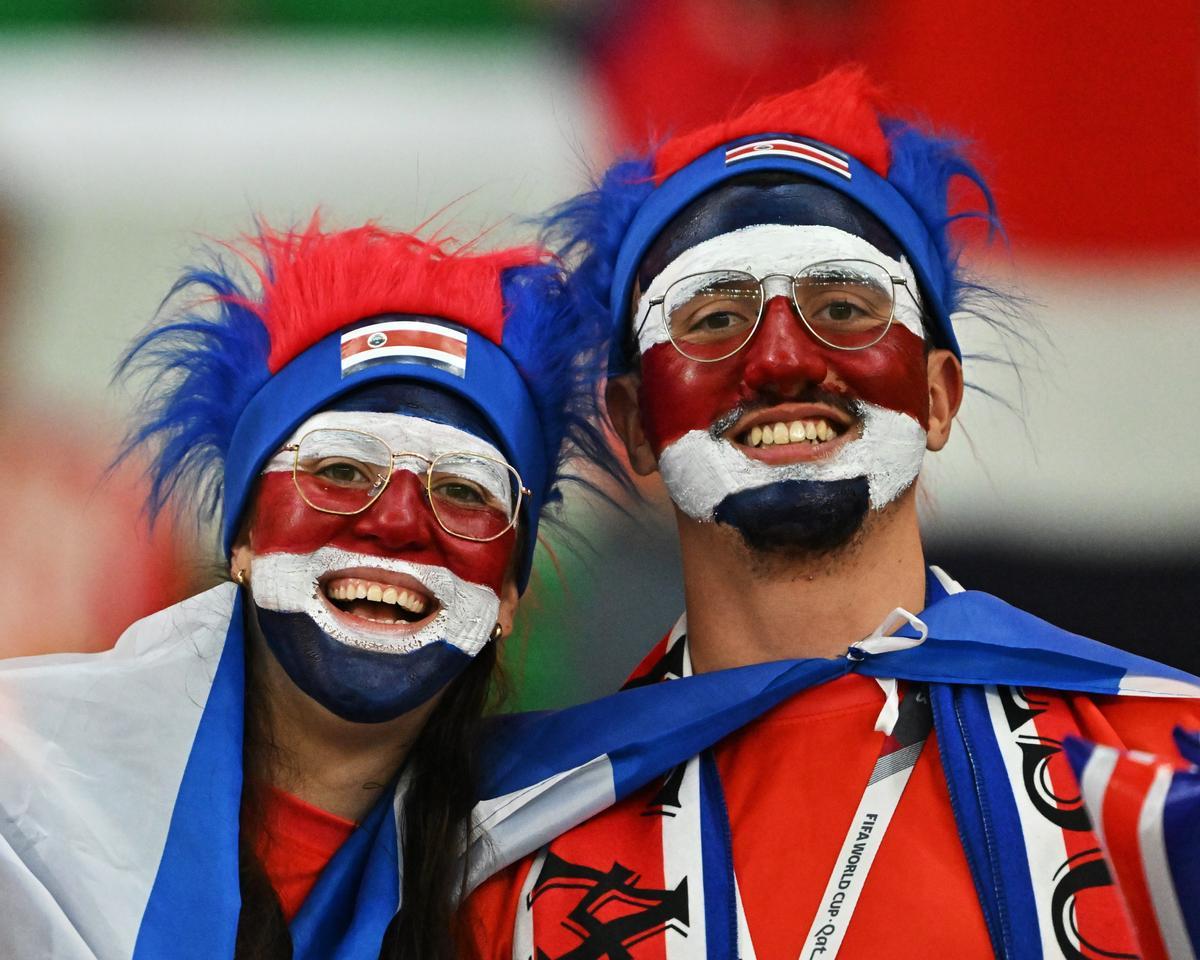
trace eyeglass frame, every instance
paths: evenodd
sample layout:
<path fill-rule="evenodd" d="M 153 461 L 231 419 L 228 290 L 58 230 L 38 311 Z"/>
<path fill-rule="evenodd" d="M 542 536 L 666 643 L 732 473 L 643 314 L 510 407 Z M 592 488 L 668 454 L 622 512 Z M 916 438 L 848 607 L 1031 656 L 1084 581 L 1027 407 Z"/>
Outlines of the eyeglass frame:
<path fill-rule="evenodd" d="M 339 516 L 355 516 L 368 510 L 382 495 L 394 474 L 397 460 L 404 458 L 414 458 L 426 463 L 424 490 L 433 516 L 440 527 L 449 535 L 472 542 L 487 543 L 500 538 L 516 526 L 524 497 L 531 497 L 534 492 L 525 486 L 518 470 L 506 461 L 469 451 L 448 451 L 431 458 L 414 451 L 393 451 L 383 438 L 360 430 L 338 428 L 339 432 L 355 434 L 377 440 L 390 455 L 388 472 L 379 485 L 379 490 L 359 509 L 351 511 L 339 511 L 317 506 L 306 497 L 298 481 L 299 465 L 299 452 L 304 441 L 312 434 L 329 430 L 326 426 L 307 431 L 296 443 L 286 444 L 281 450 L 293 452 L 292 480 L 302 500 L 311 508 L 319 512 Z M 517 479 L 517 495 L 510 520 L 503 529 L 491 537 L 481 538 L 468 536 L 449 529 L 441 518 L 433 505 L 432 488 L 433 467 L 441 458 L 465 455 L 501 465 Z"/>
<path fill-rule="evenodd" d="M 662 297 L 651 298 L 648 302 L 646 312 L 632 335 L 636 344 L 653 308 L 657 306 L 662 308 L 664 326 L 669 341 L 679 354 L 694 362 L 707 363 L 719 362 L 735 355 L 749 344 L 761 323 L 768 300 L 765 287 L 765 281 L 778 278 L 789 281 L 789 299 L 804 328 L 821 343 L 833 349 L 850 352 L 868 349 L 878 344 L 886 335 L 895 319 L 895 288 L 899 286 L 905 289 L 919 309 L 919 304 L 909 285 L 907 278 L 895 276 L 878 262 L 857 258 L 835 258 L 813 262 L 805 266 L 804 270 L 827 263 L 866 263 L 878 268 L 892 280 L 892 310 L 887 322 L 876 339 L 862 346 L 843 346 L 829 342 L 816 331 L 805 316 L 796 299 L 796 282 L 800 277 L 800 273 L 791 274 L 773 273 L 758 277 L 748 271 L 735 269 L 702 271 L 680 277 L 670 284 Z M 718 357 L 704 358 L 692 356 L 683 350 L 672 335 L 670 321 L 665 312 L 666 294 L 676 285 L 688 279 L 722 272 L 741 275 L 756 280 L 760 290 L 760 302 L 754 323 L 742 342 L 731 351 Z"/>

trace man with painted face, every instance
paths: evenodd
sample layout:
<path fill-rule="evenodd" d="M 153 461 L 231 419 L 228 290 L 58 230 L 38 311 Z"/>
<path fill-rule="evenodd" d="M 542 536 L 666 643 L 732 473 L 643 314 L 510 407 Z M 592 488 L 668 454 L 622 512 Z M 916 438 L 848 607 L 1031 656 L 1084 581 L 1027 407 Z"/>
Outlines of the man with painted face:
<path fill-rule="evenodd" d="M 463 850 L 476 791 L 476 745 L 497 650 L 528 580 L 541 507 L 559 484 L 567 452 L 598 437 L 579 412 L 596 390 L 574 358 L 581 342 L 555 307 L 557 267 L 532 247 L 485 254 L 371 226 L 325 233 L 315 221 L 304 231 L 262 233 L 235 250 L 259 281 L 242 283 L 223 261 L 185 274 L 173 292 L 181 311 L 134 344 L 124 364 L 152 378 L 127 449 L 153 445 L 151 512 L 190 494 L 202 520 L 218 520 L 230 581 L 134 625 L 108 653 L 6 660 L 0 668 L 0 952 L 5 957 L 344 958 L 455 957 L 450 913 L 463 880 Z"/>
<path fill-rule="evenodd" d="M 1152 915 L 1131 908 L 1114 885 L 1061 744 L 1072 736 L 1167 753 L 1174 724 L 1200 725 L 1196 679 L 1057 629 L 925 566 L 916 509 L 916 483 L 925 453 L 945 446 L 963 393 L 962 361 L 950 314 L 988 306 L 971 300 L 949 232 L 948 192 L 957 178 L 991 199 L 957 143 L 881 115 L 878 96 L 860 71 L 845 68 L 806 89 L 757 104 L 730 121 L 670 140 L 649 157 L 615 164 L 595 190 L 561 207 L 551 224 L 578 265 L 570 282 L 579 312 L 608 318 L 612 333 L 607 409 L 637 474 L 660 473 L 676 510 L 687 612 L 626 685 L 641 691 L 704 682 L 745 688 L 743 726 L 485 884 L 471 902 L 478 954 L 487 957 L 786 960 L 836 957 L 1082 957 L 1154 955 L 1147 924 L 1160 924 L 1172 949 L 1200 929 L 1196 906 L 1168 891 Z"/>

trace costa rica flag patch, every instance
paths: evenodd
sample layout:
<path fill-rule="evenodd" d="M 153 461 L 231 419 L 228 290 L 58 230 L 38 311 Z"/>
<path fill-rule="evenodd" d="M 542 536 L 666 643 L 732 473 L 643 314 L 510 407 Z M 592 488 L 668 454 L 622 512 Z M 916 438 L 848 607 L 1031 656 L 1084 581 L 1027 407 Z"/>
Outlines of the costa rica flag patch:
<path fill-rule="evenodd" d="M 773 138 L 744 144 L 726 149 L 724 162 L 727 166 L 737 162 L 768 156 L 776 157 L 784 156 L 812 163 L 830 170 L 846 178 L 851 179 L 850 165 L 844 157 L 810 143 L 783 138 Z"/>
<path fill-rule="evenodd" d="M 449 322 L 431 319 L 400 319 L 378 322 L 349 331 L 341 336 L 341 372 L 343 377 L 377 363 L 413 363 L 442 369 L 459 377 L 465 377 L 467 349 L 467 334 L 465 329 Z"/>

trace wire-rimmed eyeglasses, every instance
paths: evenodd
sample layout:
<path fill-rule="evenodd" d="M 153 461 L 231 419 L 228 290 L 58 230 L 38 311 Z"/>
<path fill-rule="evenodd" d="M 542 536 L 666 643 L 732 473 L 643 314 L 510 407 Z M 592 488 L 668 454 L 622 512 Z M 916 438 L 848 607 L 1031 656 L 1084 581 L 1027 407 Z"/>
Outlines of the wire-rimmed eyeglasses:
<path fill-rule="evenodd" d="M 368 510 L 386 488 L 400 462 L 413 460 L 425 464 L 424 473 L 425 500 L 439 525 L 450 535 L 475 542 L 487 542 L 501 537 L 516 524 L 523 496 L 531 495 L 515 469 L 503 460 L 472 452 L 452 451 L 429 457 L 413 451 L 393 451 L 384 440 L 371 434 L 352 430 L 324 428 L 313 430 L 283 449 L 294 453 L 292 476 L 301 498 L 312 508 L 324 513 L 349 516 Z"/>
<path fill-rule="evenodd" d="M 766 303 L 772 296 L 789 295 L 800 319 L 816 340 L 835 349 L 851 351 L 870 348 L 885 336 L 895 316 L 896 287 L 908 288 L 907 279 L 890 274 L 882 265 L 867 260 L 828 260 L 812 263 L 794 275 L 773 274 L 761 278 L 741 270 L 715 270 L 684 276 L 668 286 L 662 297 L 652 298 L 634 336 L 639 335 L 654 308 L 661 307 L 667 336 L 680 354 L 700 362 L 714 362 L 733 356 L 749 342 L 760 323 Z"/>

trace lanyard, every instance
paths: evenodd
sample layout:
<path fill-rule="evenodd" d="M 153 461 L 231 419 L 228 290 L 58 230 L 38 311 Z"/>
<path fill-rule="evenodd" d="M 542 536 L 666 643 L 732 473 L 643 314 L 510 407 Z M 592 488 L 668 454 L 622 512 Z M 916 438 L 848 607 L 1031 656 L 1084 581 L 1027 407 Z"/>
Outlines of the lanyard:
<path fill-rule="evenodd" d="M 884 742 L 841 847 L 800 954 L 800 960 L 830 960 L 838 954 L 870 870 L 916 762 L 932 728 L 932 712 L 925 687 L 913 687 L 900 701 L 897 723 Z M 715 897 L 718 902 L 706 902 L 708 954 L 712 958 L 714 945 L 722 958 L 735 955 L 721 952 L 722 935 L 714 938 L 714 927 L 728 929 L 738 942 L 737 957 L 750 960 L 755 956 L 732 864 L 731 833 L 715 763 L 708 754 L 710 775 L 701 778 L 702 803 L 707 812 L 703 820 L 724 819 L 717 831 L 707 830 L 706 842 L 712 842 L 714 832 L 729 845 L 723 856 L 729 881 L 720 885 L 705 882 L 705 900 Z M 715 864 L 706 856 L 706 874 Z"/>
<path fill-rule="evenodd" d="M 932 714 L 927 691 L 920 686 L 908 692 L 900 703 L 897 724 L 891 735 L 886 738 L 836 860 L 800 955 L 801 960 L 827 960 L 837 955 L 857 905 L 868 874 L 914 767 L 932 727 Z"/>

